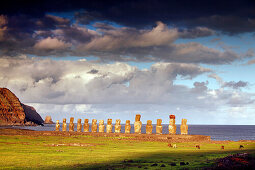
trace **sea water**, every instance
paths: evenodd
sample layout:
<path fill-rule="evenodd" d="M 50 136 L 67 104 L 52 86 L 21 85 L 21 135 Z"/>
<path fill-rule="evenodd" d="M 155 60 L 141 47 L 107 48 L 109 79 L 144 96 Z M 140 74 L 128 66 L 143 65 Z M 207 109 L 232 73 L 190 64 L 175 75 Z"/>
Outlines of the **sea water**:
<path fill-rule="evenodd" d="M 255 125 L 189 125 L 189 129 L 188 133 L 194 135 L 202 135 L 211 136 L 212 141 L 213 140 L 231 140 L 235 141 L 242 140 L 255 140 Z M 43 126 L 22 126 L 24 127 L 19 126 L 15 126 L 12 128 L 17 128 L 34 130 L 39 131 L 54 131 L 55 129 L 55 124 L 47 124 Z M 168 134 L 168 126 L 167 124 L 163 124 L 163 134 Z M 146 133 L 146 124 L 145 124 L 143 125 L 142 126 L 142 133 Z M 125 124 L 122 124 L 121 130 L 122 134 L 125 130 Z M 177 134 L 180 134 L 180 125 L 177 124 Z M 153 133 L 156 133 L 156 126 L 154 123 L 153 128 Z M 132 123 L 131 128 L 131 133 L 134 133 L 134 127 Z M 76 130 L 77 124 L 75 124 L 75 132 Z M 62 128 L 62 124 L 59 125 L 61 126 L 60 131 Z M 90 125 L 90 133 L 91 131 L 91 123 Z M 113 126 L 113 133 L 114 131 L 114 124 Z M 68 127 L 67 125 L 67 129 L 68 131 Z"/>

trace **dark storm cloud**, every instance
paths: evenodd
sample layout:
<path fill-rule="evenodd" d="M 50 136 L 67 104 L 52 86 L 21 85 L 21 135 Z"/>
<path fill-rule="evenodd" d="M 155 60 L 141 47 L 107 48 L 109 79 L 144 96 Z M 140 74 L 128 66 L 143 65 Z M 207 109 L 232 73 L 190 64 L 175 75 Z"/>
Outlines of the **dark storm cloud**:
<path fill-rule="evenodd" d="M 196 1 L 184 0 L 167 1 L 161 0 L 144 0 L 136 1 L 132 0 L 116 1 L 109 1 L 97 0 L 89 1 L 79 0 L 73 1 L 69 0 L 49 1 L 51 0 L 40 1 L 22 0 L 24 1 L 14 0 L 10 0 L 7 2 L 1 3 L 0 10 L 1 14 L 14 15 L 22 14 L 37 17 L 42 17 L 47 12 L 75 12 L 75 17 L 80 23 L 87 24 L 93 21 L 109 21 L 128 26 L 137 27 L 153 26 L 157 20 L 172 25 L 177 25 L 187 27 L 193 27 L 202 26 L 232 34 L 246 32 L 253 32 L 255 29 L 255 1 L 251 0 L 239 0 L 235 1 L 229 0 L 221 1 L 223 0 L 211 0 L 207 1 L 201 0 Z"/>
<path fill-rule="evenodd" d="M 209 2 L 205 2 L 177 1 L 168 2 L 151 0 L 147 1 L 73 1 L 61 0 L 57 2 L 45 1 L 39 1 L 35 2 L 29 1 L 9 1 L 0 6 L 0 56 L 17 56 L 22 54 L 40 56 L 94 56 L 98 57 L 100 61 L 153 61 L 216 64 L 228 64 L 234 61 L 251 56 L 249 53 L 245 56 L 241 56 L 229 49 L 219 50 L 207 47 L 199 43 L 192 42 L 186 43 L 174 43 L 179 39 L 194 39 L 200 37 L 205 37 L 216 34 L 216 30 L 220 30 L 224 32 L 239 33 L 238 32 L 252 31 L 253 28 L 242 21 L 247 17 L 250 24 L 254 24 L 253 13 L 249 2 L 244 3 L 242 2 L 228 3 L 225 1 L 220 4 L 220 8 L 217 7 L 218 1 Z M 93 24 L 95 29 L 91 29 L 86 25 L 92 21 L 98 21 Z M 118 27 L 110 22 L 114 22 L 125 26 Z M 236 8 L 235 14 L 229 12 Z M 216 27 L 212 26 L 214 22 L 218 22 Z M 69 18 L 64 17 L 68 13 Z M 57 12 L 63 12 L 60 14 L 56 15 Z M 234 23 L 237 26 L 231 27 Z M 225 16 L 225 20 L 220 18 Z M 242 28 L 238 29 L 237 25 Z"/>
<path fill-rule="evenodd" d="M 229 63 L 235 60 L 241 59 L 237 54 L 226 50 L 223 52 L 209 48 L 198 43 L 173 44 L 179 38 L 194 38 L 208 36 L 214 34 L 214 31 L 204 27 L 197 27 L 193 29 L 186 29 L 170 28 L 165 24 L 158 21 L 156 27 L 144 29 L 139 29 L 131 27 L 116 27 L 103 23 L 94 23 L 96 30 L 92 30 L 77 24 L 71 24 L 69 20 L 64 18 L 51 15 L 47 15 L 37 19 L 25 16 L 7 16 L 1 15 L 0 19 L 1 23 L 0 28 L 0 52 L 1 56 L 13 56 L 23 54 L 30 54 L 38 56 L 64 56 L 68 55 L 77 56 L 96 56 L 102 61 L 161 61 L 172 62 L 195 63 L 222 64 Z M 22 19 L 24 19 L 24 25 L 22 25 Z M 49 21 L 49 27 L 45 26 Z"/>
<path fill-rule="evenodd" d="M 66 27 L 70 25 L 70 20 L 59 17 L 50 15 L 45 15 L 39 18 L 35 18 L 32 16 L 24 15 L 14 16 L 0 15 L 0 55 L 6 55 L 13 56 L 21 54 L 34 54 L 33 49 L 34 44 L 42 37 L 49 36 L 53 36 L 49 31 L 53 29 L 60 28 L 64 29 Z"/>

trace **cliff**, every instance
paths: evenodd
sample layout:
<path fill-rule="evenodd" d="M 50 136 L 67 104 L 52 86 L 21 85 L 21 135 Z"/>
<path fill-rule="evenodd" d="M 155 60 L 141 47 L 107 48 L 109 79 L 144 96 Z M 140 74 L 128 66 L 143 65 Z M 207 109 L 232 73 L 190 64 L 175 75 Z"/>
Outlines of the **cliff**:
<path fill-rule="evenodd" d="M 22 104 L 23 110 L 24 108 L 25 116 L 25 122 L 32 122 L 38 125 L 43 125 L 43 121 L 44 122 L 42 118 L 41 117 L 32 106 L 27 106 L 29 105 Z"/>
<path fill-rule="evenodd" d="M 5 88 L 0 88 L 0 125 L 43 125 L 43 121 L 41 117 L 36 111 L 33 107 L 22 104 L 16 96 L 9 89 Z"/>

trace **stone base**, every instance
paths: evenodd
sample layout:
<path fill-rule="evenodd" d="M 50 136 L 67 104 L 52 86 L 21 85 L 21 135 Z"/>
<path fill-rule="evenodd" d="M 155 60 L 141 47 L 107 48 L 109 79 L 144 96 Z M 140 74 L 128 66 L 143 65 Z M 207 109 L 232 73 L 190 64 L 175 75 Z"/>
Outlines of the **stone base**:
<path fill-rule="evenodd" d="M 148 141 L 155 141 L 171 143 L 186 142 L 208 142 L 212 141 L 210 136 L 198 135 L 174 135 L 164 134 L 160 135 L 152 134 L 149 135 L 145 134 L 136 134 L 116 133 L 100 133 L 98 132 L 94 133 L 74 132 L 66 132 L 58 131 L 60 132 L 52 131 L 36 131 L 21 129 L 0 129 L 0 135 L 25 135 L 46 136 L 67 136 L 65 137 L 71 136 L 75 136 L 79 135 L 101 137 L 129 137 L 127 138 L 123 138 L 123 140 L 127 140 Z"/>

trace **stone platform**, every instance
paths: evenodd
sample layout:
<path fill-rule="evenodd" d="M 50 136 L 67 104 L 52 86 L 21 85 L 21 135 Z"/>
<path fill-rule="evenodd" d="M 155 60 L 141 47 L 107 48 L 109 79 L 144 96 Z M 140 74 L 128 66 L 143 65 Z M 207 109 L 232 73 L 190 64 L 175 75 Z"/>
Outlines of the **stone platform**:
<path fill-rule="evenodd" d="M 97 133 L 85 132 L 66 132 L 58 131 L 60 132 L 54 131 L 38 131 L 19 129 L 0 129 L 0 135 L 21 135 L 42 136 L 66 136 L 64 137 L 71 136 L 84 135 L 84 136 L 105 137 L 113 137 L 121 139 L 133 140 L 144 141 L 150 141 L 169 142 L 169 143 L 176 142 L 174 143 L 183 142 L 208 142 L 212 141 L 210 136 L 198 135 L 175 135 L 163 134 L 159 135 L 155 134 L 135 134 L 115 133 L 103 133 L 95 132 Z"/>

